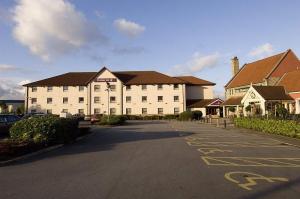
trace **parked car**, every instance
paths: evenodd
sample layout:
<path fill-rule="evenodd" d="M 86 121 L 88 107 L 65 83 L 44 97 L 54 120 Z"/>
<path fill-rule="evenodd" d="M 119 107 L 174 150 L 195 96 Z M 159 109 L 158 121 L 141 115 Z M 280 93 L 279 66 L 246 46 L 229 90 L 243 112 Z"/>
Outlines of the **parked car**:
<path fill-rule="evenodd" d="M 99 114 L 95 114 L 91 116 L 91 123 L 93 124 L 100 121 L 100 118 L 103 116 Z"/>
<path fill-rule="evenodd" d="M 27 119 L 31 117 L 36 117 L 43 116 L 47 115 L 44 113 L 29 113 L 25 115 L 21 118 L 23 119 Z"/>
<path fill-rule="evenodd" d="M 14 115 L 4 114 L 0 114 L 0 135 L 1 137 L 6 136 L 9 134 L 9 130 L 10 128 L 13 124 L 21 119 L 20 117 Z"/>

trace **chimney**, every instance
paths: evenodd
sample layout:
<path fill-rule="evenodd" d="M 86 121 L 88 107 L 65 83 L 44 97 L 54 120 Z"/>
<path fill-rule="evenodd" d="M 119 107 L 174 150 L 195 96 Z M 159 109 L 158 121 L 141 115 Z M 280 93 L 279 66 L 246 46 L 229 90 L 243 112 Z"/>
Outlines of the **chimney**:
<path fill-rule="evenodd" d="M 232 63 L 232 76 L 234 76 L 238 73 L 239 69 L 239 60 L 235 55 L 235 57 L 231 59 Z"/>

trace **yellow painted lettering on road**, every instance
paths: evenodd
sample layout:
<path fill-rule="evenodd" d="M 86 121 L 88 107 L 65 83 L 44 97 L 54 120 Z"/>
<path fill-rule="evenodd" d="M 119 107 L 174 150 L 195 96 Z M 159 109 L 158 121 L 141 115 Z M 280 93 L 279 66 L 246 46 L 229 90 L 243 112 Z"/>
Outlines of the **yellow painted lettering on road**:
<path fill-rule="evenodd" d="M 235 183 L 240 187 L 244 189 L 249 191 L 253 189 L 251 187 L 255 186 L 258 184 L 257 181 L 265 181 L 271 183 L 278 182 L 286 182 L 290 181 L 286 178 L 278 177 L 268 177 L 258 174 L 246 172 L 242 172 L 236 171 L 238 172 L 230 172 L 225 174 L 224 177 L 229 181 Z M 247 181 L 246 182 L 242 182 L 241 178 L 243 178 Z M 237 177 L 238 179 L 235 178 Z"/>

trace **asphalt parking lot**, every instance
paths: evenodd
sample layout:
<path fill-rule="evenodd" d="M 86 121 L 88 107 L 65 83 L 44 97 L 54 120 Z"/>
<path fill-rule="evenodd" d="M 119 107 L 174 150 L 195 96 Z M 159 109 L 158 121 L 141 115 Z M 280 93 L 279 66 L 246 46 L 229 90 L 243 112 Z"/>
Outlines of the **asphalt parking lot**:
<path fill-rule="evenodd" d="M 190 122 L 142 121 L 131 121 L 128 125 L 109 128 L 95 128 L 92 135 L 71 145 L 21 161 L 9 166 L 0 167 L 0 198 L 120 198 L 137 199 L 146 198 L 179 198 L 266 198 L 299 198 L 300 190 L 300 148 L 295 140 L 291 146 L 285 141 L 268 136 L 245 133 L 238 129 L 226 130 L 207 125 Z"/>

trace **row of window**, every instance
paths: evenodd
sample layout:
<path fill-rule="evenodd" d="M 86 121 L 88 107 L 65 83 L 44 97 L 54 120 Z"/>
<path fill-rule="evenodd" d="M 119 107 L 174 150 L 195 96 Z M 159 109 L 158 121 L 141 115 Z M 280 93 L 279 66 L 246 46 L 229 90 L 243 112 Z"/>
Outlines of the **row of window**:
<path fill-rule="evenodd" d="M 162 84 L 158 84 L 160 85 L 157 85 L 157 90 L 162 90 L 163 89 L 163 85 Z M 178 84 L 174 84 L 173 87 L 174 90 L 178 90 L 179 89 L 179 85 Z M 147 85 L 141 85 L 141 89 L 143 90 L 147 90 Z M 126 88 L 127 91 L 131 90 L 131 85 L 127 85 Z"/>
<path fill-rule="evenodd" d="M 114 96 L 110 96 L 110 103 L 116 103 L 116 97 Z M 63 104 L 68 104 L 68 97 L 63 97 L 62 102 L 63 100 Z M 94 103 L 100 103 L 100 97 L 94 97 Z M 131 103 L 131 96 L 126 96 L 126 103 Z M 78 99 L 78 103 L 84 103 L 84 97 L 79 97 Z M 36 104 L 37 102 L 37 98 L 31 98 L 31 104 Z M 53 100 L 53 98 L 47 98 L 47 104 L 52 104 Z M 163 102 L 163 96 L 158 96 L 157 99 L 158 102 Z M 173 98 L 174 102 L 179 102 L 179 96 L 174 96 Z M 142 96 L 142 102 L 147 102 L 147 96 Z"/>
<path fill-rule="evenodd" d="M 68 104 L 68 97 L 63 97 L 63 104 Z M 78 103 L 84 103 L 84 97 L 79 97 L 78 99 Z M 36 104 L 37 102 L 37 98 L 31 98 L 31 104 Z M 52 104 L 53 100 L 53 98 L 47 98 L 47 104 Z"/>
<path fill-rule="evenodd" d="M 100 92 L 101 90 L 101 86 L 99 85 L 94 85 L 94 92 Z M 116 91 L 116 85 L 110 85 L 110 91 Z M 63 92 L 67 92 L 69 89 L 69 87 L 68 86 L 64 86 L 63 87 L 62 86 Z M 48 86 L 47 88 L 47 92 L 51 92 L 53 91 L 53 87 L 52 86 Z M 85 88 L 85 86 L 79 86 L 78 88 L 80 92 L 83 92 Z M 178 84 L 174 84 L 173 86 L 174 90 L 178 90 L 179 89 L 179 85 Z M 157 85 L 157 89 L 160 90 L 164 89 L 163 88 L 163 85 Z M 32 87 L 31 90 L 33 92 L 37 92 L 37 87 Z M 127 91 L 131 90 L 131 85 L 127 85 L 126 88 Z M 142 85 L 142 90 L 147 90 L 147 85 Z"/>
<path fill-rule="evenodd" d="M 157 110 L 157 114 L 164 114 L 164 112 L 163 108 L 158 108 Z M 116 115 L 116 108 L 110 108 L 110 114 L 114 115 L 115 113 Z M 128 115 L 132 114 L 132 109 L 130 108 L 126 108 L 126 114 Z M 147 108 L 142 108 L 141 110 L 141 114 L 146 115 L 148 111 L 147 112 Z M 100 114 L 100 110 L 99 108 L 95 108 L 94 110 L 94 114 Z M 176 107 L 174 109 L 174 114 L 179 114 L 179 109 L 180 108 Z M 84 109 L 78 109 L 78 114 L 85 114 L 84 111 Z M 47 114 L 52 114 L 52 109 L 47 109 Z M 68 109 L 62 109 L 63 114 L 64 113 L 68 113 Z M 31 112 L 34 113 L 37 111 L 34 109 L 32 109 Z"/>
<path fill-rule="evenodd" d="M 126 96 L 126 103 L 131 103 L 131 96 Z M 158 102 L 163 102 L 163 96 L 158 96 L 157 99 Z M 174 102 L 179 102 L 179 96 L 174 96 L 173 98 Z M 147 102 L 147 96 L 142 96 L 141 101 L 143 102 Z"/>

